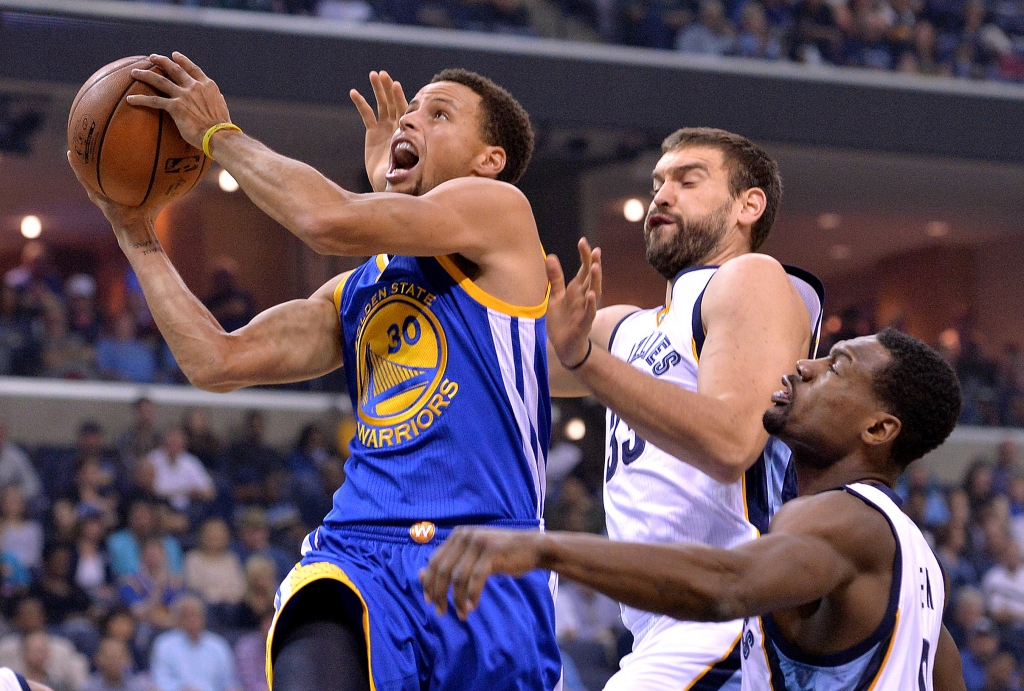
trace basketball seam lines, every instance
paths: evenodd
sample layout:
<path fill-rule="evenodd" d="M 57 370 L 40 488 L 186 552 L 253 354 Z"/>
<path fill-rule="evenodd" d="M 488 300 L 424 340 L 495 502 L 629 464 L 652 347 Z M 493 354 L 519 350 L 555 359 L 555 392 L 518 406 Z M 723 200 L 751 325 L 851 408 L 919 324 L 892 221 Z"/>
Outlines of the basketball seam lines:
<path fill-rule="evenodd" d="M 103 133 L 98 144 L 96 162 L 97 184 L 101 193 L 106 194 L 102 184 L 101 173 L 101 161 L 104 141 L 110 124 L 115 114 L 121 106 L 121 102 L 136 80 L 131 79 L 126 87 L 122 92 L 117 101 L 117 105 L 112 110 L 104 126 Z"/>
<path fill-rule="evenodd" d="M 161 152 L 162 132 L 164 124 L 164 117 L 166 114 L 163 110 L 159 110 L 159 124 L 157 134 L 156 148 L 150 182 L 145 195 L 140 205 L 145 203 L 148 199 L 152 191 L 161 158 Z"/>
<path fill-rule="evenodd" d="M 96 78 L 89 86 L 89 88 L 77 95 L 72 105 L 71 113 L 69 115 L 69 126 L 79 103 L 86 93 L 87 93 L 104 79 L 115 72 L 118 71 L 124 67 L 115 67 Z M 148 60 L 140 55 L 136 60 L 136 62 L 143 62 Z M 129 63 L 130 65 L 135 63 Z"/>

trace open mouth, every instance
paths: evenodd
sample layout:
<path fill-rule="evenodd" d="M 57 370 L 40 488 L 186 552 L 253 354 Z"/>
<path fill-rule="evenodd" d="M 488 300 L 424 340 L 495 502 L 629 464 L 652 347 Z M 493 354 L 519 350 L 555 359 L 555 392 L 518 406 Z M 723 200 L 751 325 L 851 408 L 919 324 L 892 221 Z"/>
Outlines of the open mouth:
<path fill-rule="evenodd" d="M 390 164 L 386 176 L 390 182 L 396 182 L 402 179 L 419 163 L 420 157 L 419 153 L 415 146 L 407 140 L 403 139 L 399 139 L 392 143 L 391 151 Z"/>
<path fill-rule="evenodd" d="M 778 406 L 783 406 L 788 405 L 792 402 L 793 394 L 792 382 L 788 376 L 783 376 L 782 381 L 786 388 L 775 392 L 771 397 L 771 401 Z"/>
<path fill-rule="evenodd" d="M 655 214 L 648 217 L 646 225 L 647 225 L 648 229 L 652 229 L 668 224 L 674 223 L 674 220 L 669 216 L 665 214 Z"/>

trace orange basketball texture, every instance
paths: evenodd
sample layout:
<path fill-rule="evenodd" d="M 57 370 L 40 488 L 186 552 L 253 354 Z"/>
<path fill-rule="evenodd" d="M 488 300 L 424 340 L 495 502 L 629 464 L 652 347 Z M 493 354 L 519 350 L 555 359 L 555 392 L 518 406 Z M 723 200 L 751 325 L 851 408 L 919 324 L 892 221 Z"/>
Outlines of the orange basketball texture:
<path fill-rule="evenodd" d="M 88 186 L 114 201 L 129 206 L 160 205 L 189 191 L 200 181 L 209 167 L 210 159 L 182 138 L 172 118 L 165 111 L 129 105 L 125 99 L 129 95 L 162 95 L 147 84 L 131 79 L 132 69 L 149 69 L 165 74 L 144 56 L 132 56 L 110 63 L 93 74 L 80 89 L 73 102 L 68 121 L 68 142 L 71 164 Z"/>

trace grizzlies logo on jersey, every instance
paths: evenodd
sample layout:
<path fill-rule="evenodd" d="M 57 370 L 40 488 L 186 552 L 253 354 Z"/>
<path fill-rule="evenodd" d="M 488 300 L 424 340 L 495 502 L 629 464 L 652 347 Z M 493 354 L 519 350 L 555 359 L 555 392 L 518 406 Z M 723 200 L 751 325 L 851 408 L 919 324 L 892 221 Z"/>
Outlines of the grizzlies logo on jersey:
<path fill-rule="evenodd" d="M 411 282 L 400 281 L 381 286 L 368 302 L 356 338 L 358 397 L 358 436 L 369 447 L 395 446 L 416 437 L 440 417 L 458 391 L 458 384 L 445 377 L 448 360 L 448 346 L 443 327 L 429 306 L 437 297 L 425 289 Z"/>

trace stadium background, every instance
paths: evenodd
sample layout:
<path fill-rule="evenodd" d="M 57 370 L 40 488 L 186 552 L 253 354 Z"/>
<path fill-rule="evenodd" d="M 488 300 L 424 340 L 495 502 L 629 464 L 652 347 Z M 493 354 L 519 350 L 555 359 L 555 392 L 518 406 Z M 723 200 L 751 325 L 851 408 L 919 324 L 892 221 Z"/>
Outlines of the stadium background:
<path fill-rule="evenodd" d="M 107 224 L 72 177 L 64 158 L 67 111 L 80 84 L 98 67 L 124 55 L 183 50 L 222 85 L 236 123 L 280 152 L 308 162 L 348 189 L 367 190 L 362 164 L 362 125 L 346 94 L 352 86 L 368 94 L 367 71 L 386 68 L 412 91 L 444 66 L 464 66 L 490 76 L 517 95 L 534 118 L 539 146 L 522 186 L 534 207 L 545 246 L 571 267 L 580 234 L 606 250 L 606 301 L 653 305 L 663 300 L 664 284 L 642 258 L 641 224 L 623 215 L 630 198 L 645 204 L 661 137 L 684 124 L 724 127 L 758 140 L 780 161 L 785 190 L 779 221 L 764 251 L 819 274 L 827 286 L 825 342 L 894 325 L 941 347 L 960 374 L 968 405 L 953 439 L 907 474 L 906 509 L 934 540 L 956 589 L 947 620 L 963 651 L 969 689 L 1019 689 L 1024 647 L 1024 475 L 1019 446 L 1024 440 L 1024 301 L 1020 281 L 1024 252 L 1024 79 L 1024 0 L 703 0 L 206 0 L 172 4 L 86 0 L 0 0 L 0 452 L 0 661 L 45 678 L 58 691 L 113 689 L 126 646 L 132 675 L 119 683 L 127 688 L 183 691 L 173 646 L 153 647 L 154 638 L 177 625 L 169 600 L 189 589 L 207 601 L 207 626 L 235 648 L 235 680 L 191 661 L 195 691 L 264 689 L 259 644 L 271 593 L 306 529 L 319 521 L 338 482 L 352 424 L 337 374 L 300 386 L 211 395 L 186 387 L 156 332 Z M 260 213 L 241 193 L 222 190 L 216 166 L 202 185 L 162 214 L 157 230 L 186 281 L 227 322 L 243 323 L 255 311 L 310 292 L 355 260 L 317 256 Z M 604 411 L 589 401 L 560 401 L 553 445 L 548 523 L 551 528 L 600 531 Z M 577 671 L 567 686 L 597 690 L 627 646 L 610 604 L 571 584 L 562 589 L 559 611 L 563 648 Z M 149 470 L 184 427 L 184 443 L 215 483 L 212 501 L 165 498 Z"/>

